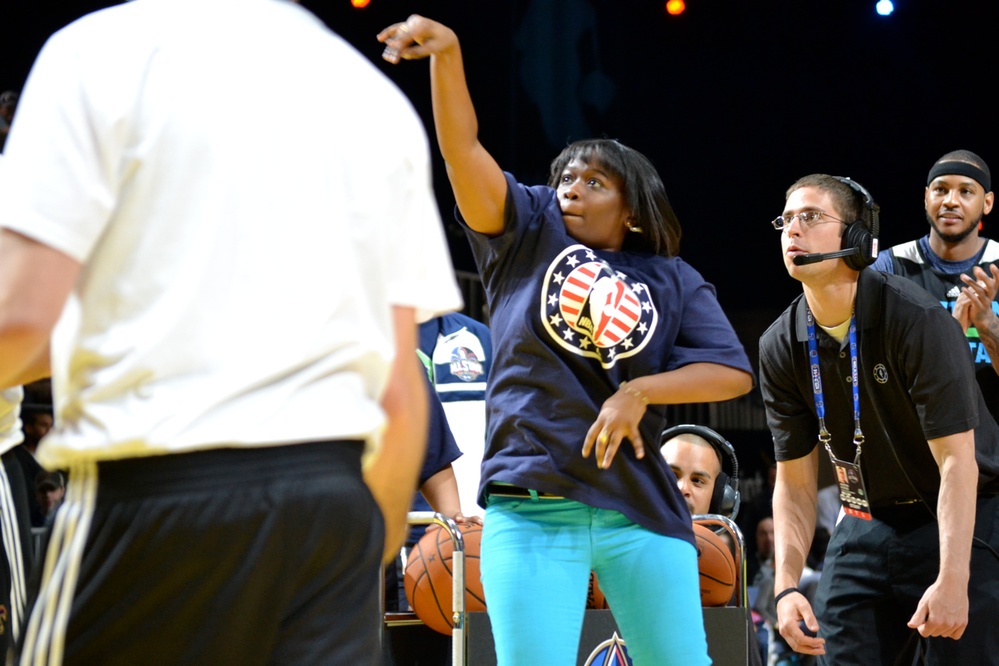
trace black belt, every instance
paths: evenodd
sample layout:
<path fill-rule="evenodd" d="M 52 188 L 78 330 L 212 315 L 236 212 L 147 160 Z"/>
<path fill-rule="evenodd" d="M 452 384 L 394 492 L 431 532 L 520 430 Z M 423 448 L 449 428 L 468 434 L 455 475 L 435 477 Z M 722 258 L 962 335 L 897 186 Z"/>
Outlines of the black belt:
<path fill-rule="evenodd" d="M 566 499 L 565 497 L 511 485 L 496 483 L 489 483 L 486 487 L 486 494 L 490 496 L 539 499 L 558 500 Z"/>

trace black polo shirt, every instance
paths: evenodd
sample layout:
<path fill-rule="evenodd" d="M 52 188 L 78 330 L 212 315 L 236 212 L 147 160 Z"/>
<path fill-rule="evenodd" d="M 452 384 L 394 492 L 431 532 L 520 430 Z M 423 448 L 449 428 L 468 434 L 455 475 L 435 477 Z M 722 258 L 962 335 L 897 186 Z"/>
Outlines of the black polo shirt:
<path fill-rule="evenodd" d="M 910 280 L 865 269 L 859 275 L 856 305 L 861 430 L 864 436 L 860 467 L 875 515 L 878 508 L 922 498 L 934 507 L 940 484 L 939 470 L 926 441 L 975 428 L 976 457 L 979 467 L 979 494 L 993 494 L 999 490 L 999 427 L 988 412 L 974 376 L 974 369 L 960 325 L 934 298 Z M 793 460 L 809 454 L 818 441 L 818 427 L 807 347 L 806 302 L 802 294 L 766 331 L 760 341 L 761 386 L 777 460 Z M 856 454 L 849 338 L 840 343 L 816 326 L 827 427 L 832 436 L 831 446 L 836 457 L 852 463 Z"/>

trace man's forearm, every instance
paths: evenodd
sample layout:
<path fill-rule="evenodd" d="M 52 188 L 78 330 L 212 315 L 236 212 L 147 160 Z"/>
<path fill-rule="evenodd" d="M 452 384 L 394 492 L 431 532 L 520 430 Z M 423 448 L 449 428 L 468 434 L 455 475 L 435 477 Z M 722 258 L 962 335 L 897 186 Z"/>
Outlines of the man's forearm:
<path fill-rule="evenodd" d="M 49 341 L 52 330 L 61 314 L 80 269 L 80 264 L 62 252 L 4 228 L 0 233 L 0 388 L 29 383 L 49 375 Z"/>
<path fill-rule="evenodd" d="M 775 491 L 774 500 L 775 563 L 775 579 L 774 592 L 778 593 L 790 587 L 796 587 L 803 571 L 814 534 L 815 518 L 814 503 L 812 512 L 785 493 L 779 494 Z"/>
<path fill-rule="evenodd" d="M 393 325 L 395 336 L 396 356 L 393 361 L 388 383 L 380 402 L 387 418 L 379 454 L 364 469 L 364 478 L 382 512 L 386 527 L 384 558 L 386 563 L 394 558 L 403 542 L 407 531 L 407 514 L 417 487 L 418 478 L 426 450 L 429 414 L 426 384 L 423 367 L 416 355 L 417 343 L 414 308 L 393 306 Z"/>
<path fill-rule="evenodd" d="M 50 365 L 48 336 L 18 334 L 0 330 L 0 389 L 27 384 L 50 376 Z"/>
<path fill-rule="evenodd" d="M 817 449 L 803 459 L 778 463 L 778 480 L 774 490 L 773 503 L 775 541 L 774 561 L 775 569 L 775 593 L 779 593 L 785 589 L 797 586 L 814 536 L 817 511 Z"/>
<path fill-rule="evenodd" d="M 976 509 L 976 495 L 978 471 L 977 465 L 973 457 L 959 457 L 951 456 L 945 460 L 941 466 L 941 484 L 938 499 L 937 514 L 939 526 L 940 550 L 940 571 L 941 577 L 946 575 L 960 585 L 967 585 L 969 574 L 972 538 L 974 529 Z"/>

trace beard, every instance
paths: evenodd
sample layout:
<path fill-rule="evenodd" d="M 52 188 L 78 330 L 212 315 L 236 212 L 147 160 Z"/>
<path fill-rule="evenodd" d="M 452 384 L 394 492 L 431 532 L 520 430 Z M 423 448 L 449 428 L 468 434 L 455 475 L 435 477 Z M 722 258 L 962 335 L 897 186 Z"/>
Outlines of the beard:
<path fill-rule="evenodd" d="M 927 220 L 933 230 L 940 239 L 949 244 L 956 244 L 962 242 L 972 234 L 978 227 L 983 217 L 983 213 L 980 213 L 967 227 L 956 233 L 945 233 L 938 227 L 934 219 L 927 214 Z"/>

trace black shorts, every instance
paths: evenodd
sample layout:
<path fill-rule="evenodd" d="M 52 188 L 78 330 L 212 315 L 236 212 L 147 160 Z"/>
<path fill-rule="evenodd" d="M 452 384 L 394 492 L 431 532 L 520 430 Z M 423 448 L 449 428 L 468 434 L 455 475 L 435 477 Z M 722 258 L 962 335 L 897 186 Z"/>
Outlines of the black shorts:
<path fill-rule="evenodd" d="M 379 660 L 379 634 L 382 620 L 378 593 L 384 530 L 381 514 L 361 476 L 361 442 L 321 442 L 254 449 L 232 448 L 109 462 L 71 468 L 66 498 L 57 515 L 44 561 L 40 592 L 21 640 L 21 663 L 111 664 L 376 664 Z"/>
<path fill-rule="evenodd" d="M 24 616 L 27 600 L 27 579 L 32 563 L 32 536 L 28 505 L 28 485 L 25 480 L 22 467 L 12 449 L 3 454 L 0 463 L 0 536 L 2 540 L 0 551 L 0 654 L 6 654 L 7 647 L 12 647 L 24 622 Z"/>

